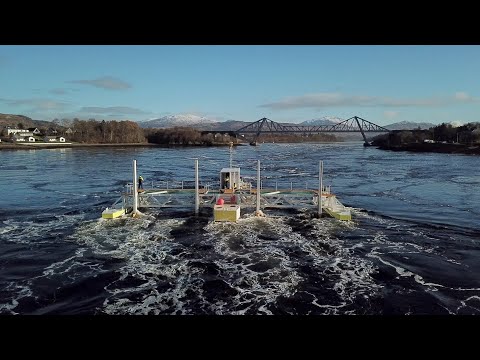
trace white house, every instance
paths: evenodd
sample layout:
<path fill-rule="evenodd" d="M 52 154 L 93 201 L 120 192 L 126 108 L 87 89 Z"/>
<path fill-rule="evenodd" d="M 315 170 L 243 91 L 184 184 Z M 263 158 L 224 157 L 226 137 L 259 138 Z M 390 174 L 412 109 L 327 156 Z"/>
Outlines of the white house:
<path fill-rule="evenodd" d="M 33 136 L 33 133 L 31 132 L 20 132 L 22 133 L 18 133 L 17 135 L 25 137 Z"/>
<path fill-rule="evenodd" d="M 65 138 L 60 136 L 61 137 L 51 136 L 45 136 L 44 138 L 44 142 L 65 142 Z"/>
<path fill-rule="evenodd" d="M 28 131 L 32 133 L 33 134 L 37 135 L 40 134 L 40 130 L 37 128 L 28 128 Z"/>
<path fill-rule="evenodd" d="M 18 135 L 20 134 L 15 134 L 12 138 L 13 142 L 23 142 L 25 141 L 25 137 L 23 136 Z"/>
<path fill-rule="evenodd" d="M 30 131 L 27 129 L 17 129 L 7 128 L 7 135 L 21 133 L 27 133 Z"/>

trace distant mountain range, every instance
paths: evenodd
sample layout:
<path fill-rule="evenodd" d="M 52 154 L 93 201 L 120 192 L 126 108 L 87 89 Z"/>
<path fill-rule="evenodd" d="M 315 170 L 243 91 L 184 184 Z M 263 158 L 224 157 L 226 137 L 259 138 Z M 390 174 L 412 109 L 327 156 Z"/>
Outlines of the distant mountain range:
<path fill-rule="evenodd" d="M 161 118 L 138 122 L 139 126 L 143 128 L 171 128 L 176 126 L 181 127 L 191 127 L 200 130 L 208 130 L 212 131 L 219 130 L 234 131 L 253 122 L 249 122 L 236 120 L 229 120 L 221 122 L 201 116 L 190 114 L 167 115 Z M 26 127 L 44 126 L 46 127 L 54 125 L 51 121 L 35 120 L 22 115 L 0 114 L 0 127 L 7 126 L 16 127 L 18 123 L 22 123 Z M 288 123 L 282 122 L 283 125 L 317 126 L 324 125 L 335 125 L 345 119 L 333 116 L 326 116 L 320 118 L 308 120 L 298 123 Z M 403 121 L 384 126 L 386 128 L 392 130 L 402 130 L 415 129 L 419 127 L 424 130 L 437 125 L 431 123 L 413 122 Z"/>
<path fill-rule="evenodd" d="M 182 127 L 190 127 L 202 130 L 208 130 L 212 131 L 217 130 L 234 131 L 253 122 L 249 122 L 232 120 L 221 122 L 200 116 L 188 114 L 180 114 L 178 115 L 171 115 L 147 121 L 139 122 L 139 125 L 143 128 L 169 128 L 177 126 Z M 281 123 L 284 125 L 317 126 L 326 125 L 334 125 L 346 120 L 341 118 L 333 116 L 326 116 L 320 118 L 308 120 L 298 123 Z M 403 121 L 384 126 L 386 128 L 392 130 L 406 130 L 419 128 L 426 129 L 435 126 L 435 124 L 429 123 L 420 123 Z"/>
<path fill-rule="evenodd" d="M 190 127 L 203 130 L 223 130 L 232 131 L 240 129 L 240 128 L 253 122 L 249 122 L 236 120 L 229 120 L 221 122 L 204 117 L 190 114 L 180 114 L 178 115 L 170 115 L 159 118 L 141 122 L 139 122 L 140 127 L 145 128 L 169 128 L 177 126 L 180 127 Z M 344 120 L 337 117 L 323 117 L 316 119 L 308 120 L 301 123 L 286 123 L 282 122 L 283 125 L 319 126 L 320 125 L 334 125 Z"/>
<path fill-rule="evenodd" d="M 177 115 L 170 115 L 159 118 L 141 122 L 138 124 L 143 128 L 169 128 L 177 126 L 180 127 L 191 127 L 204 126 L 208 126 L 212 124 L 217 123 L 217 121 L 209 119 L 205 117 L 191 114 L 181 114 Z"/>
<path fill-rule="evenodd" d="M 437 125 L 430 123 L 426 123 L 422 122 L 418 123 L 417 122 L 413 122 L 401 121 L 403 122 L 399 122 L 384 126 L 386 128 L 390 130 L 411 130 L 419 128 L 422 129 L 429 129 L 430 127 L 434 127 Z"/>
<path fill-rule="evenodd" d="M 13 128 L 17 127 L 19 123 L 22 123 L 25 128 L 34 127 L 41 127 L 39 126 L 48 127 L 53 125 L 52 122 L 40 120 L 34 120 L 26 116 L 22 115 L 6 114 L 0 113 L 0 132 L 2 127 L 9 126 Z"/>
<path fill-rule="evenodd" d="M 330 116 L 326 116 L 321 118 L 315 119 L 307 120 L 295 125 L 306 126 L 315 126 L 330 125 L 334 125 L 346 120 L 338 117 Z"/>

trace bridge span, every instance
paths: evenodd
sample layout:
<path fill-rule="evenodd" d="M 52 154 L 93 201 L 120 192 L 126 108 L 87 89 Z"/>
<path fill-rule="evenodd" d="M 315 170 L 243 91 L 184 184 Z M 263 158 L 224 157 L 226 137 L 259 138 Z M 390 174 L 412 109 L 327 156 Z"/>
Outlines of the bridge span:
<path fill-rule="evenodd" d="M 234 137 L 238 137 L 244 135 L 253 135 L 254 137 L 252 142 L 256 143 L 258 138 L 262 133 L 277 134 L 290 134 L 299 133 L 306 134 L 329 133 L 342 133 L 361 132 L 366 146 L 368 143 L 365 133 L 375 133 L 390 132 L 390 130 L 373 123 L 357 116 L 354 116 L 337 124 L 327 125 L 313 125 L 309 126 L 293 125 L 285 125 L 271 120 L 267 118 L 260 119 L 236 130 L 219 130 L 201 131 L 202 134 L 214 133 L 223 134 L 227 134 Z"/>

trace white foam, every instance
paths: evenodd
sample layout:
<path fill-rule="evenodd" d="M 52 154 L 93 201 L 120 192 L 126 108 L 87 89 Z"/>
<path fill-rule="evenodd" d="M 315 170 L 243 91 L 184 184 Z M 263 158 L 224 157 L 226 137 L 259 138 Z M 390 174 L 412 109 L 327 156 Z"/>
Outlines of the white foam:
<path fill-rule="evenodd" d="M 456 312 L 458 313 L 461 309 L 465 308 L 469 308 L 474 309 L 476 313 L 480 313 L 480 296 L 478 296 L 474 295 L 460 301 L 461 305 L 457 307 Z"/>
<path fill-rule="evenodd" d="M 11 294 L 12 294 L 11 303 L 6 303 L 0 304 L 0 313 L 4 313 L 2 312 L 13 314 L 19 314 L 13 310 L 18 306 L 19 302 L 22 298 L 28 297 L 32 297 L 33 293 L 29 285 L 30 284 L 22 284 L 10 282 L 5 288 L 4 290 Z"/>
<path fill-rule="evenodd" d="M 29 244 L 33 242 L 37 243 L 50 243 L 49 239 L 53 234 L 54 236 L 56 231 L 60 232 L 67 228 L 80 222 L 84 218 L 85 214 L 77 214 L 73 215 L 58 215 L 52 216 L 51 220 L 43 222 L 36 222 L 31 220 L 27 221 L 23 221 L 10 219 L 3 222 L 7 225 L 5 232 L 0 234 L 8 234 L 8 241 L 11 242 L 25 244 Z"/>

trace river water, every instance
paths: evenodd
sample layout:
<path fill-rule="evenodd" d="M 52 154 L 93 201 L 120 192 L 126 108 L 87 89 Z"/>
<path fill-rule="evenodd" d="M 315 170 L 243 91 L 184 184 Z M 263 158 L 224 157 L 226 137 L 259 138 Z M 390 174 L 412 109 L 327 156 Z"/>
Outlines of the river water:
<path fill-rule="evenodd" d="M 232 165 L 241 167 L 241 175 L 254 180 L 256 173 L 256 159 L 261 160 L 262 181 L 288 186 L 292 183 L 313 188 L 318 183 L 318 162 L 324 160 L 324 181 L 345 205 L 352 208 L 352 222 L 342 222 L 328 217 L 316 218 L 310 210 L 266 210 L 267 218 L 255 218 L 249 210 L 243 211 L 239 223 L 212 223 L 212 213 L 204 212 L 195 218 L 193 208 L 182 210 L 146 209 L 144 218 L 101 220 L 101 212 L 119 197 L 125 184 L 132 181 L 132 160 L 137 159 L 139 174 L 144 176 L 146 188 L 151 181 L 194 181 L 194 158 L 199 158 L 201 182 L 216 181 L 221 168 L 229 166 L 230 154 L 227 148 L 89 148 L 0 151 L 0 314 L 480 314 L 480 156 L 392 152 L 363 147 L 361 142 L 327 144 L 262 144 L 256 147 L 240 146 L 231 151 Z"/>

